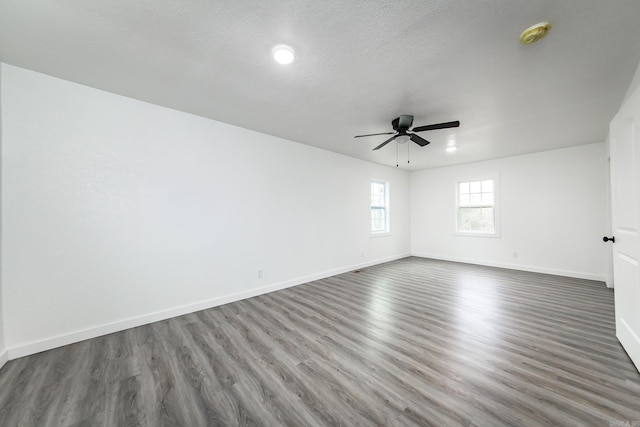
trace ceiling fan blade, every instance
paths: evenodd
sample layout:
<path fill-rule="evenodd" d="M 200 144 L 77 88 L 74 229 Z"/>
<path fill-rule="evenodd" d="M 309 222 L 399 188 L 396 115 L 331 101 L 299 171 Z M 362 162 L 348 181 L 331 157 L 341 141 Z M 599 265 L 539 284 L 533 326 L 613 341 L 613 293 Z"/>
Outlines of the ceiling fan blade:
<path fill-rule="evenodd" d="M 421 146 L 429 145 L 430 141 L 428 141 L 416 134 L 410 134 L 410 140 Z"/>
<path fill-rule="evenodd" d="M 450 121 L 452 122 L 447 122 L 429 125 L 416 127 L 411 130 L 414 132 L 419 132 L 433 130 L 451 128 L 460 126 L 460 122 L 458 121 Z"/>
<path fill-rule="evenodd" d="M 393 132 L 388 132 L 384 133 L 368 134 L 362 135 L 358 135 L 354 136 L 354 138 L 365 137 L 373 136 L 384 135 L 390 135 L 395 133 Z"/>
<path fill-rule="evenodd" d="M 385 141 L 384 142 L 373 149 L 374 151 L 379 149 L 383 147 L 390 142 L 395 139 L 398 135 L 395 135 Z"/>

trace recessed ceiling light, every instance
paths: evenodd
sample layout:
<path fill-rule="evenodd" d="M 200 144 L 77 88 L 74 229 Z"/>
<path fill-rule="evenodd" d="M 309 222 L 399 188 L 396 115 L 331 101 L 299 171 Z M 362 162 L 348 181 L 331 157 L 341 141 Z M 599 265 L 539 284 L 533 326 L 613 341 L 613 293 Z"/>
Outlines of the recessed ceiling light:
<path fill-rule="evenodd" d="M 450 146 L 446 148 L 446 151 L 449 152 L 454 152 L 458 149 L 457 148 L 456 146 Z"/>
<path fill-rule="evenodd" d="M 522 43 L 527 45 L 538 41 L 545 37 L 549 30 L 550 30 L 551 26 L 548 22 L 543 22 L 534 25 L 530 27 L 523 31 L 520 37 Z"/>
<path fill-rule="evenodd" d="M 295 56 L 295 52 L 293 48 L 289 46 L 285 45 L 277 45 L 272 50 L 272 54 L 276 62 L 283 64 L 289 64 L 293 62 Z"/>

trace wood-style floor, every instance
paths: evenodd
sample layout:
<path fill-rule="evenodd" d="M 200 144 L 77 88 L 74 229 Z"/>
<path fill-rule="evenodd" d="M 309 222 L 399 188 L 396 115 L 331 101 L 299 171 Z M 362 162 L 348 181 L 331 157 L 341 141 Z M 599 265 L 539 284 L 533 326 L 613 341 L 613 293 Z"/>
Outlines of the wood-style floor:
<path fill-rule="evenodd" d="M 211 309 L 101 337 L 8 362 L 0 372 L 0 426 L 211 426 L 215 425 L 314 426 L 324 425 L 515 426 L 623 426 L 640 424 L 640 375 L 614 336 L 613 291 L 596 282 L 411 257 Z"/>

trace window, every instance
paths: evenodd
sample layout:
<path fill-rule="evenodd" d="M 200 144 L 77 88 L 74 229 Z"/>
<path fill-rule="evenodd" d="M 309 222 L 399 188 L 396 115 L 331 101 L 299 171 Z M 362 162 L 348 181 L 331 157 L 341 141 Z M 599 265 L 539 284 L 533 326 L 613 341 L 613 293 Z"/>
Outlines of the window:
<path fill-rule="evenodd" d="M 497 176 L 483 179 L 462 181 L 457 183 L 456 194 L 456 206 L 457 224 L 456 231 L 461 234 L 472 235 L 480 235 L 497 237 L 499 233 L 498 220 L 497 190 L 498 182 Z"/>
<path fill-rule="evenodd" d="M 389 233 L 389 214 L 388 201 L 389 199 L 388 182 L 377 180 L 372 180 L 370 185 L 371 193 L 371 234 Z"/>

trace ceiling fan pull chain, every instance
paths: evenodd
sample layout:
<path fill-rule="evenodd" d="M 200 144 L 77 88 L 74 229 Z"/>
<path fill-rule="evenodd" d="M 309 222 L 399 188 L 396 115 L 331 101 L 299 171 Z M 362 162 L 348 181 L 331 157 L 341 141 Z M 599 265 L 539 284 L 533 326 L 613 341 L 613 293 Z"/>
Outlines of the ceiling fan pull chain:
<path fill-rule="evenodd" d="M 407 144 L 407 163 L 410 164 L 410 150 L 411 142 L 410 140 Z"/>
<path fill-rule="evenodd" d="M 399 145 L 397 141 L 396 142 L 396 167 L 399 167 L 398 156 L 398 145 Z"/>

